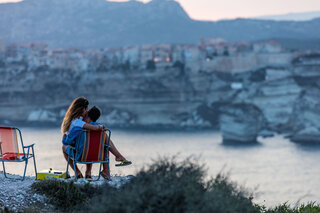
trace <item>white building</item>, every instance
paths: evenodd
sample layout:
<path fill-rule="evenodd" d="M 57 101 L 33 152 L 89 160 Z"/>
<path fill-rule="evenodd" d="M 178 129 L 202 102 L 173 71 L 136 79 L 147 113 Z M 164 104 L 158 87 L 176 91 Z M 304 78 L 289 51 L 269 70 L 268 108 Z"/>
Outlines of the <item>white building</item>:
<path fill-rule="evenodd" d="M 185 46 L 183 51 L 184 61 L 183 61 L 187 67 L 191 69 L 191 71 L 195 71 L 193 72 L 199 71 L 199 65 L 201 61 L 201 55 L 202 55 L 200 50 L 198 46 L 188 45 L 189 46 Z"/>
<path fill-rule="evenodd" d="M 227 42 L 223 39 L 218 37 L 213 37 L 206 40 L 204 40 L 200 43 L 207 45 L 217 45 L 224 44 Z"/>
<path fill-rule="evenodd" d="M 158 45 L 153 47 L 154 51 L 154 60 L 157 64 L 157 62 L 167 63 L 171 62 L 172 59 L 170 58 L 172 57 L 171 54 L 172 50 L 171 45 L 164 44 L 162 45 Z"/>
<path fill-rule="evenodd" d="M 133 64 L 138 65 L 140 61 L 140 54 L 139 47 L 128 47 L 123 50 L 123 58 L 124 62 L 128 62 L 127 61 L 131 64 Z"/>
<path fill-rule="evenodd" d="M 154 54 L 153 47 L 150 45 L 142 45 L 140 49 L 140 65 L 141 63 L 144 67 L 146 65 L 147 61 L 155 59 L 154 58 Z"/>
<path fill-rule="evenodd" d="M 100 51 L 94 50 L 89 50 L 84 53 L 84 56 L 88 61 L 89 62 L 88 67 L 89 70 L 96 70 L 99 66 L 101 63 L 102 59 L 102 55 Z"/>
<path fill-rule="evenodd" d="M 283 51 L 283 50 L 282 46 L 276 41 L 272 40 L 271 41 L 255 43 L 253 45 L 253 51 L 256 53 L 279 53 Z"/>
<path fill-rule="evenodd" d="M 74 52 L 69 55 L 68 56 L 68 68 L 76 72 L 83 72 L 88 70 L 89 62 L 87 58 L 85 58 L 82 52 Z"/>
<path fill-rule="evenodd" d="M 0 41 L 0 60 L 4 59 L 5 51 L 5 45 L 3 40 L 1 38 Z"/>
<path fill-rule="evenodd" d="M 183 45 L 173 45 L 172 50 L 172 61 L 174 62 L 178 61 L 183 62 L 185 60 L 184 57 L 184 49 Z"/>

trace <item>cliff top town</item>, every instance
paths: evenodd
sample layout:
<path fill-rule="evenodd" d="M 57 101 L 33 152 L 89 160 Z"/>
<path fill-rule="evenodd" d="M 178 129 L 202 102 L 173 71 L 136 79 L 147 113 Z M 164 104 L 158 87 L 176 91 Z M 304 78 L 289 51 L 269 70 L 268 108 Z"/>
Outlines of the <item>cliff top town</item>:
<path fill-rule="evenodd" d="M 201 39 L 199 45 L 186 45 L 182 44 L 172 45 L 168 44 L 156 45 L 144 45 L 119 48 L 105 48 L 89 50 L 83 50 L 71 48 L 65 49 L 52 49 L 45 43 L 36 42 L 32 43 L 12 43 L 5 45 L 4 41 L 0 39 L 0 59 L 2 66 L 17 63 L 27 63 L 30 70 L 43 66 L 53 69 L 67 69 L 73 72 L 88 72 L 96 70 L 105 71 L 116 68 L 120 66 L 124 69 L 152 69 L 170 67 L 176 65 L 183 64 L 194 72 L 201 70 L 214 71 L 239 72 L 251 70 L 270 65 L 276 65 L 283 66 L 288 65 L 296 54 L 285 50 L 277 41 L 272 40 L 264 42 L 257 42 L 253 43 L 243 42 L 228 42 L 220 38 L 211 38 L 209 39 Z"/>

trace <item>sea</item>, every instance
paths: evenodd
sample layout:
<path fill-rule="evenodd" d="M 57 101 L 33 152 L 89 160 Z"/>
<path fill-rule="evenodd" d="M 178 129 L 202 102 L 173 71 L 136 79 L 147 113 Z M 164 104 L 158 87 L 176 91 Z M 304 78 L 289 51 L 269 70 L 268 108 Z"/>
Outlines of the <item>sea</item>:
<path fill-rule="evenodd" d="M 230 181 L 247 190 L 253 194 L 253 201 L 258 204 L 272 207 L 286 202 L 293 206 L 313 201 L 320 204 L 320 145 L 303 145 L 291 142 L 280 134 L 269 138 L 259 138 L 257 144 L 242 145 L 222 143 L 222 138 L 220 132 L 210 131 L 159 131 L 127 130 L 113 130 L 111 138 L 118 149 L 127 159 L 132 161 L 133 165 L 122 167 L 115 167 L 115 160 L 111 155 L 111 176 L 119 176 L 134 175 L 142 169 L 163 158 L 174 158 L 179 162 L 191 158 L 205 167 L 207 180 L 221 173 L 229 176 Z M 38 171 L 43 171 L 51 169 L 66 171 L 66 162 L 62 153 L 62 135 L 59 128 L 34 128 L 27 127 L 21 128 L 24 145 L 35 143 L 35 151 L 36 163 Z M 6 163 L 7 172 L 15 174 L 23 174 L 23 163 Z M 32 159 L 28 164 L 27 175 L 34 175 Z M 98 174 L 98 165 L 94 165 L 93 176 Z M 81 165 L 80 168 L 84 174 L 85 166 Z"/>

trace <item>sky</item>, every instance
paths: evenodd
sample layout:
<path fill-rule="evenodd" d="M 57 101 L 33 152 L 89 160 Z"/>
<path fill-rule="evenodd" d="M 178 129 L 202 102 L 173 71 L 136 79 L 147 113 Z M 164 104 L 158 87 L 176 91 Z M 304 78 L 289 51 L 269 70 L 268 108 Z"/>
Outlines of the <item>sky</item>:
<path fill-rule="evenodd" d="M 176 0 L 182 5 L 187 12 L 191 18 L 199 20 L 212 20 L 214 21 L 224 19 L 244 18 L 255 17 L 266 15 L 272 15 L 285 14 L 295 12 L 301 12 L 320 11 L 320 0 Z M 20 0 L 0 0 L 0 3 L 11 2 L 16 2 Z M 146 3 L 151 0 L 138 0 Z M 127 1 L 125 0 L 111 0 L 114 1 Z"/>

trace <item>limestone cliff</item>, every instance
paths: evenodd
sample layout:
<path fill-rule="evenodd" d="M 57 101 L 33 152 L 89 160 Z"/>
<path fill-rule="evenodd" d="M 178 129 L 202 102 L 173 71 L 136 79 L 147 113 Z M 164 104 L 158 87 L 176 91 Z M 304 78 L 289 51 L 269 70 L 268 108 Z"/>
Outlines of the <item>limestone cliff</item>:
<path fill-rule="evenodd" d="M 294 59 L 291 65 L 274 67 L 269 66 L 245 72 L 235 73 L 198 71 L 194 72 L 172 67 L 154 70 L 129 70 L 125 71 L 117 70 L 102 72 L 89 71 L 82 74 L 72 72 L 68 70 L 54 70 L 43 67 L 33 70 L 29 70 L 26 64 L 13 64 L 0 68 L 1 77 L 0 84 L 0 120 L 2 124 L 33 123 L 43 122 L 59 125 L 68 106 L 76 96 L 84 96 L 88 98 L 91 105 L 98 105 L 102 110 L 102 115 L 100 121 L 112 127 L 118 126 L 123 127 L 200 128 L 208 128 L 221 129 L 225 138 L 246 138 L 245 134 L 254 137 L 264 130 L 286 134 L 295 141 L 318 141 L 320 137 L 320 112 L 319 108 L 320 104 L 320 55 L 314 54 L 304 54 Z"/>

